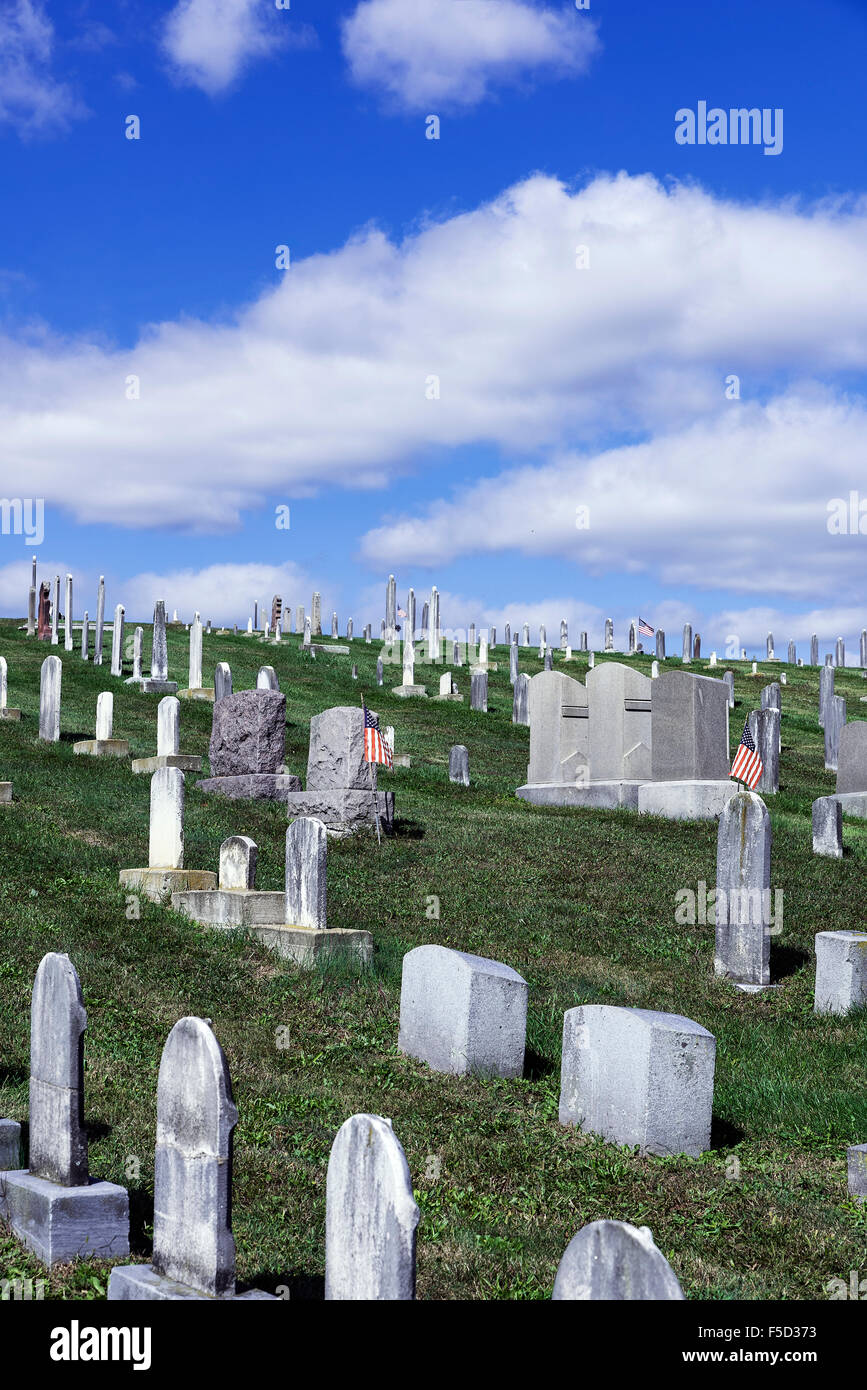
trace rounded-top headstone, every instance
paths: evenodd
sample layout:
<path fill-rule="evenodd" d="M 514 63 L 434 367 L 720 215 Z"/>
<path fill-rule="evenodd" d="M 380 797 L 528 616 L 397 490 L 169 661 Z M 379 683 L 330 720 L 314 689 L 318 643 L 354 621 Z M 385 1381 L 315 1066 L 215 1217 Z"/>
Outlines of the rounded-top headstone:
<path fill-rule="evenodd" d="M 332 1147 L 327 1170 L 325 1300 L 408 1301 L 415 1298 L 416 1231 L 420 1214 L 413 1195 L 412 1180 L 403 1148 L 394 1134 L 390 1121 L 376 1115 L 356 1114 L 342 1124 Z"/>
<path fill-rule="evenodd" d="M 87 1023 L 79 977 L 67 954 L 49 953 L 43 957 L 36 974 L 31 1002 L 30 1107 L 30 1173 L 66 1187 L 85 1185 L 88 1181 L 88 1152 L 83 1110 L 83 1036 Z"/>
<path fill-rule="evenodd" d="M 552 1300 L 684 1300 L 684 1294 L 670 1265 L 656 1245 L 649 1228 L 611 1220 L 599 1220 L 584 1226 L 570 1242 L 559 1265 Z"/>

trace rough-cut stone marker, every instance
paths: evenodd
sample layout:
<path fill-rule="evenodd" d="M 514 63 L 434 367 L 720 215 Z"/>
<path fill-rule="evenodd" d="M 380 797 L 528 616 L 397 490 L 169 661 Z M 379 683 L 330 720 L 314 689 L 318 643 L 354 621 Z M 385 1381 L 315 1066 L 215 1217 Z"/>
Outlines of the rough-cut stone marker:
<path fill-rule="evenodd" d="M 381 828 L 392 829 L 394 810 L 394 792 L 377 790 L 376 765 L 365 760 L 364 718 L 360 707 L 341 706 L 327 710 L 311 718 L 306 790 L 291 791 L 285 796 L 288 816 L 312 816 L 321 819 L 331 833 L 341 835 L 374 825 L 378 809 Z"/>
<path fill-rule="evenodd" d="M 842 831 L 842 806 L 836 798 L 829 796 L 815 799 L 812 804 L 812 841 L 814 854 L 842 859 L 843 854 Z"/>
<path fill-rule="evenodd" d="M 846 700 L 840 696 L 832 696 L 826 706 L 824 730 L 825 760 L 825 770 L 836 771 L 838 766 L 839 743 L 842 731 L 846 723 L 847 713 Z"/>
<path fill-rule="evenodd" d="M 425 945 L 408 952 L 403 959 L 398 1049 L 441 1072 L 517 1078 L 523 1074 L 528 984 L 515 970 L 496 962 L 436 945 Z"/>
<path fill-rule="evenodd" d="M 112 633 L 111 672 L 112 676 L 121 677 L 123 672 L 124 613 L 124 607 L 121 603 L 115 607 Z"/>
<path fill-rule="evenodd" d="M 412 1180 L 406 1158 L 389 1120 L 370 1114 L 355 1114 L 342 1125 L 332 1147 L 328 1165 L 326 1189 L 326 1257 L 325 1300 L 407 1301 L 415 1298 L 416 1234 L 420 1213 L 413 1196 Z"/>
<path fill-rule="evenodd" d="M 128 1254 L 129 1218 L 127 1192 L 123 1187 L 90 1179 L 83 1093 L 83 1036 L 87 1022 L 78 975 L 68 956 L 51 952 L 42 959 L 35 978 L 31 1007 L 29 1170 L 6 1171 L 0 1184 L 0 1215 L 10 1223 L 16 1235 L 48 1266 L 87 1255 L 111 1258 Z"/>
<path fill-rule="evenodd" d="M 41 667 L 40 696 L 39 737 L 44 740 L 57 742 L 60 738 L 61 693 L 62 663 L 59 657 L 52 655 L 44 660 Z"/>
<path fill-rule="evenodd" d="M 233 693 L 232 676 L 231 669 L 228 663 L 220 661 L 215 668 L 214 681 L 215 703 Z"/>
<path fill-rule="evenodd" d="M 819 727 L 824 729 L 826 711 L 830 701 L 834 696 L 834 668 L 826 664 L 820 671 L 819 692 Z"/>
<path fill-rule="evenodd" d="M 468 749 L 462 745 L 455 745 L 450 749 L 449 762 L 449 778 L 451 782 L 466 786 L 470 785 Z"/>
<path fill-rule="evenodd" d="M 680 1015 L 604 1005 L 585 1005 L 567 1011 L 564 1018 L 559 1116 L 562 1125 L 577 1125 L 616 1144 L 640 1146 L 641 1151 L 658 1155 L 685 1154 L 697 1157 L 710 1146 L 715 1050 L 715 1037 L 698 1024 Z"/>
<path fill-rule="evenodd" d="M 654 1242 L 650 1229 L 612 1220 L 599 1220 L 586 1225 L 574 1237 L 565 1251 L 557 1271 L 552 1300 L 610 1301 L 633 1300 L 684 1300 L 684 1294 L 670 1265 Z"/>
<path fill-rule="evenodd" d="M 772 706 L 756 711 L 752 711 L 749 716 L 749 729 L 763 766 L 762 774 L 756 790 L 765 794 L 776 794 L 779 789 L 780 740 L 780 711 Z"/>
<path fill-rule="evenodd" d="M 530 676 L 525 673 L 521 673 L 516 676 L 514 687 L 512 722 L 519 725 L 529 726 L 530 722 L 529 706 L 530 690 Z"/>
<path fill-rule="evenodd" d="M 154 1171 L 153 1257 L 151 1265 L 115 1267 L 110 1274 L 109 1301 L 235 1298 L 235 1244 L 231 1229 L 232 1135 L 237 1119 L 227 1061 L 208 1020 L 187 1016 L 174 1025 L 163 1050 L 157 1085 L 157 1134 Z M 273 1297 L 256 1290 L 240 1297 L 261 1299 Z"/>
<path fill-rule="evenodd" d="M 20 1158 L 20 1136 L 21 1128 L 20 1123 L 7 1119 L 0 1119 L 0 1171 L 19 1168 Z"/>
<path fill-rule="evenodd" d="M 286 696 L 277 690 L 257 689 L 225 696 L 214 705 L 209 753 L 211 776 L 196 784 L 201 791 L 237 798 L 256 798 L 270 800 L 285 800 L 287 793 L 300 789 L 300 778 L 284 772 Z"/>
<path fill-rule="evenodd" d="M 823 931 L 815 935 L 816 971 L 814 1009 L 817 1014 L 847 1014 L 850 1010 L 867 1006 L 867 934 L 854 931 Z"/>
<path fill-rule="evenodd" d="M 847 1188 L 849 1194 L 863 1200 L 867 1200 L 867 1143 L 847 1148 Z"/>
<path fill-rule="evenodd" d="M 272 666 L 262 666 L 257 675 L 257 679 L 256 688 L 262 690 L 270 690 L 279 691 L 279 682 L 275 671 Z"/>
<path fill-rule="evenodd" d="M 488 701 L 488 674 L 484 672 L 471 673 L 471 709 L 487 713 Z"/>
<path fill-rule="evenodd" d="M 720 816 L 717 845 L 716 922 L 714 972 L 741 986 L 765 987 L 769 984 L 771 827 L 769 814 L 761 798 L 752 792 L 742 791 L 730 799 Z"/>

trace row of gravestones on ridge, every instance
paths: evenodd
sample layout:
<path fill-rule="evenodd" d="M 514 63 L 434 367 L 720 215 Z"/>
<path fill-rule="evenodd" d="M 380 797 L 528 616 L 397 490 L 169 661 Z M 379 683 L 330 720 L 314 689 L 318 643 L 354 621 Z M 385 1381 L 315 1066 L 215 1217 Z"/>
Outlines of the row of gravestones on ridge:
<path fill-rule="evenodd" d="M 276 1296 L 257 1290 L 236 1294 L 234 1240 L 231 1228 L 233 1130 L 238 1118 L 226 1059 L 208 1019 L 185 1017 L 174 1026 L 164 1047 L 158 1075 L 152 1258 L 150 1264 L 116 1265 L 110 1273 L 108 1300 L 273 1300 Z M 32 995 L 31 1030 L 29 1168 L 19 1169 L 20 1124 L 0 1119 L 0 1217 L 47 1267 L 89 1256 L 115 1260 L 129 1255 L 129 1202 L 126 1188 L 91 1177 L 84 1116 L 83 1037 L 87 1022 L 79 978 L 68 956 L 50 952 L 39 965 Z M 407 1300 L 415 1298 L 417 1209 L 407 1159 L 388 1119 L 356 1113 L 341 1126 L 331 1148 L 326 1181 L 326 1300 Z M 510 968 L 433 945 L 412 950 L 404 959 L 399 1046 L 403 1052 L 451 1073 L 519 1074 L 522 1070 L 527 984 Z M 690 1048 L 687 1063 L 712 1087 L 714 1039 L 705 1030 L 674 1016 L 604 1008 L 576 1009 L 567 1014 L 561 1122 L 592 1127 L 586 1112 L 593 1085 L 587 1066 L 592 1052 L 611 1074 L 606 1058 L 613 1043 L 619 1057 L 637 1047 L 630 1066 L 639 1070 L 656 1057 L 652 1082 L 660 1079 L 659 1046 L 661 1040 L 671 1074 L 666 1083 L 683 1092 L 684 1059 L 677 1049 Z M 559 1264 L 553 1294 L 554 1299 L 683 1299 L 677 1279 L 646 1228 L 599 1220 L 578 1231 Z M 677 1118 L 678 1142 L 694 1148 L 710 1119 L 708 1114 Z M 670 1122 L 644 1128 L 645 1150 L 664 1153 L 673 1131 Z M 669 1094 L 653 1096 L 662 1109 L 673 1100 Z"/>

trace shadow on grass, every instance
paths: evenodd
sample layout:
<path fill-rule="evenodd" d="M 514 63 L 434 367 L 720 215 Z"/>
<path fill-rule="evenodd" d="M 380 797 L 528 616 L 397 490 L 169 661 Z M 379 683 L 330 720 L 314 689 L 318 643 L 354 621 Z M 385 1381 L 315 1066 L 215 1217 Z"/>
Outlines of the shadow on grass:
<path fill-rule="evenodd" d="M 776 946 L 772 944 L 770 952 L 770 970 L 771 980 L 775 982 L 796 974 L 806 964 L 810 961 L 809 953 L 803 949 L 789 946 Z"/>
<path fill-rule="evenodd" d="M 24 1066 L 8 1067 L 0 1066 L 0 1087 L 6 1084 L 15 1085 L 19 1085 L 29 1080 L 29 1072 Z"/>
<path fill-rule="evenodd" d="M 745 1138 L 745 1132 L 726 1120 L 714 1116 L 712 1117 L 710 1146 L 712 1150 L 725 1150 L 733 1148 Z"/>
<path fill-rule="evenodd" d="M 559 1066 L 543 1055 L 528 1047 L 525 1052 L 524 1079 L 535 1081 L 552 1074 L 559 1070 Z"/>
<path fill-rule="evenodd" d="M 141 1187 L 128 1187 L 129 1207 L 129 1238 L 131 1255 L 141 1256 L 149 1261 L 153 1251 L 152 1235 L 154 1216 L 153 1193 Z"/>
<path fill-rule="evenodd" d="M 283 1272 L 276 1276 L 270 1271 L 254 1274 L 251 1279 L 238 1284 L 237 1291 L 241 1293 L 257 1287 L 266 1291 L 285 1289 L 289 1290 L 288 1296 L 289 1300 L 310 1301 L 324 1301 L 325 1280 L 323 1275 L 310 1275 L 299 1271 Z M 280 1297 L 287 1297 L 286 1293 L 280 1293 Z"/>
<path fill-rule="evenodd" d="M 400 818 L 394 820 L 391 838 L 400 839 L 414 839 L 419 840 L 424 838 L 426 833 L 425 826 L 421 823 L 413 820 Z"/>

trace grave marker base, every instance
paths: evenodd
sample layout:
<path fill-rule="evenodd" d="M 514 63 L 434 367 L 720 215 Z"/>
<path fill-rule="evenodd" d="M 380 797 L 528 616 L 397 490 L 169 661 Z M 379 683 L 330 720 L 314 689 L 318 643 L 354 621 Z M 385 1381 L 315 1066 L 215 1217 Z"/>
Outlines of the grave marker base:
<path fill-rule="evenodd" d="M 284 959 L 291 960 L 303 967 L 311 968 L 320 960 L 327 957 L 344 956 L 354 957 L 360 965 L 368 965 L 372 961 L 373 949 L 372 935 L 368 931 L 351 929 L 299 927 L 277 923 L 265 925 L 251 925 L 249 932 Z"/>
<path fill-rule="evenodd" d="M 94 739 L 77 742 L 73 746 L 73 753 L 77 755 L 102 756 L 125 758 L 129 756 L 129 744 L 127 740 L 114 739 L 102 740 Z"/>
<path fill-rule="evenodd" d="M 173 893 L 187 891 L 216 889 L 218 880 L 217 876 L 214 872 L 182 869 L 158 868 L 135 868 L 120 871 L 119 878 L 120 885 L 143 895 L 152 901 L 161 902 Z"/>
<path fill-rule="evenodd" d="M 176 691 L 179 699 L 195 700 L 214 703 L 215 693 L 214 688 L 188 688 Z"/>
<path fill-rule="evenodd" d="M 0 1173 L 0 1216 L 9 1222 L 15 1235 L 47 1266 L 89 1256 L 116 1258 L 129 1254 L 129 1215 L 127 1189 L 112 1183 L 93 1180 L 86 1186 L 64 1187 L 31 1174 L 27 1169 Z"/>
<path fill-rule="evenodd" d="M 174 767 L 186 772 L 201 772 L 203 760 L 201 756 L 177 754 L 173 755 L 160 755 L 132 760 L 131 769 L 134 774 L 151 774 L 163 767 Z"/>
<path fill-rule="evenodd" d="M 853 816 L 859 818 L 867 818 L 867 792 L 849 792 L 837 794 L 828 799 L 837 801 L 841 806 L 844 816 Z"/>
<path fill-rule="evenodd" d="M 182 912 L 202 924 L 215 927 L 232 928 L 257 924 L 272 924 L 283 915 L 285 908 L 285 893 L 276 891 L 262 891 L 247 889 L 235 889 L 229 890 L 217 888 L 209 891 L 181 891 L 173 893 L 171 903 L 173 909 Z"/>
<path fill-rule="evenodd" d="M 578 784 L 558 783 L 526 784 L 516 790 L 516 797 L 537 805 L 556 805 L 610 809 L 624 808 L 632 810 L 639 810 L 639 788 L 645 784 L 639 781 L 611 780 Z"/>
<path fill-rule="evenodd" d="M 0 720 L 19 721 L 21 718 L 21 708 L 4 707 L 0 709 Z"/>
<path fill-rule="evenodd" d="M 646 782 L 639 788 L 638 809 L 640 814 L 654 815 L 675 820 L 702 820 L 717 819 L 727 803 L 739 790 L 738 784 L 728 780 L 685 780 L 675 781 Z"/>
<path fill-rule="evenodd" d="M 110 1275 L 107 1297 L 107 1301 L 160 1301 L 191 1300 L 216 1302 L 261 1300 L 282 1301 L 275 1296 L 256 1289 L 240 1294 L 213 1296 L 157 1273 L 151 1265 L 133 1265 L 113 1268 Z"/>
<path fill-rule="evenodd" d="M 294 791 L 286 797 L 288 815 L 292 820 L 297 816 L 309 816 L 322 820 L 331 835 L 346 835 L 366 827 L 374 828 L 375 823 L 374 792 L 350 788 L 330 791 L 326 790 Z M 375 795 L 379 813 L 381 829 L 390 833 L 394 817 L 394 792 L 377 791 Z"/>

